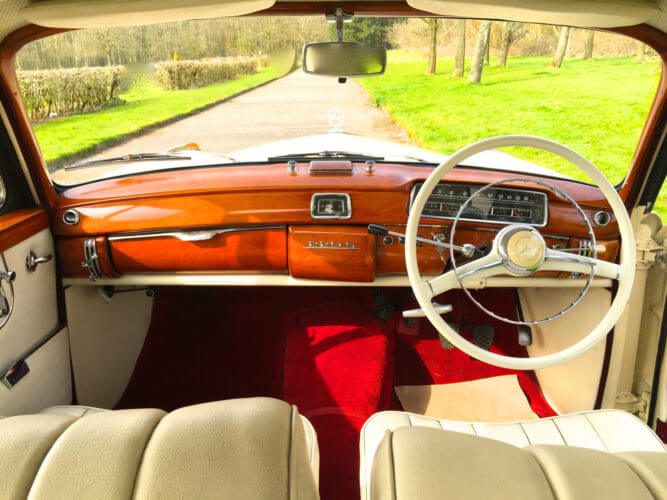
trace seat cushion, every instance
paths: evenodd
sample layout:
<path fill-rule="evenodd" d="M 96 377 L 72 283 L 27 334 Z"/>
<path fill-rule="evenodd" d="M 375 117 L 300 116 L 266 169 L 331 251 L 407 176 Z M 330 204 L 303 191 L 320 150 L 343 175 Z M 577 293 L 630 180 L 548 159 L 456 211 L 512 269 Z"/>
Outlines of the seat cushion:
<path fill-rule="evenodd" d="M 467 435 L 487 438 L 520 448 L 538 445 L 584 448 L 602 453 L 645 452 L 665 453 L 665 448 L 661 441 L 650 428 L 632 414 L 618 410 L 601 410 L 561 416 L 545 419 L 522 422 L 506 423 L 474 423 L 447 421 L 410 413 L 393 411 L 377 413 L 368 420 L 362 429 L 360 444 L 360 477 L 362 498 L 370 499 L 372 465 L 378 448 L 389 433 L 406 428 L 432 429 L 431 436 L 450 435 Z M 444 464 L 440 462 L 432 465 L 439 470 Z"/>
<path fill-rule="evenodd" d="M 39 415 L 18 416 L 0 419 L 0 481 L 3 485 L 3 495 L 12 498 L 221 498 L 317 498 L 317 442 L 311 425 L 291 406 L 281 401 L 267 398 L 251 398 L 210 403 L 183 408 L 170 413 L 152 409 L 104 411 L 83 407 L 61 407 L 50 409 Z"/>

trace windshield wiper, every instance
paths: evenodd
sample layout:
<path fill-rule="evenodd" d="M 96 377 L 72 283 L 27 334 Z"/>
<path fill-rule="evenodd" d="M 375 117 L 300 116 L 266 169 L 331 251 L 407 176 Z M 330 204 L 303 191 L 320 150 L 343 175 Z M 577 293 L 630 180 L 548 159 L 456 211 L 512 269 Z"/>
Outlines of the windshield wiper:
<path fill-rule="evenodd" d="M 266 160 L 270 162 L 288 160 L 297 160 L 301 159 L 305 160 L 320 159 L 339 159 L 365 161 L 369 160 L 380 161 L 384 159 L 383 157 L 342 151 L 324 151 L 320 152 L 314 152 L 282 155 L 270 157 Z"/>
<path fill-rule="evenodd" d="M 143 161 L 185 160 L 190 160 L 192 157 L 177 154 L 163 153 L 135 153 L 119 156 L 96 160 L 91 160 L 64 167 L 66 171 L 79 169 L 97 166 L 110 163 L 119 163 Z"/>

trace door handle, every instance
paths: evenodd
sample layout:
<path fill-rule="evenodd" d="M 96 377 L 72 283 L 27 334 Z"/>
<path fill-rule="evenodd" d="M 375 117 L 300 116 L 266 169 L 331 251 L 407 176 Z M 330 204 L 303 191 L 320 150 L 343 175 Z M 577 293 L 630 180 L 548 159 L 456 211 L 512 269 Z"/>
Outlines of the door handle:
<path fill-rule="evenodd" d="M 40 257 L 38 257 L 31 249 L 26 257 L 26 267 L 30 272 L 34 272 L 39 264 L 46 263 L 52 260 L 53 256 L 50 254 Z"/>

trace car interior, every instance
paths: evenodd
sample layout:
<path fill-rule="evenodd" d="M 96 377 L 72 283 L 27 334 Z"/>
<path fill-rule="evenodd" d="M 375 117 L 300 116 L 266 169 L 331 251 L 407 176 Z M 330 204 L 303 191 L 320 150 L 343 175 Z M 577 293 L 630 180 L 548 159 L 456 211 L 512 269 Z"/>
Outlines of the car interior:
<path fill-rule="evenodd" d="M 79 498 L 510 499 L 667 498 L 667 303 L 666 227 L 655 207 L 667 174 L 667 81 L 667 4 L 661 0 L 365 0 L 323 1 L 259 0 L 0 0 L 0 498 Z M 345 38 L 353 18 L 366 19 L 403 19 L 507 23 L 590 30 L 649 47 L 657 70 L 631 152 L 619 178 L 568 142 L 518 128 L 499 134 L 486 132 L 447 153 L 366 137 L 382 99 L 364 107 L 347 97 L 324 118 L 334 131 L 315 134 L 305 128 L 319 100 L 378 86 L 402 53 Z M 93 144 L 120 101 L 105 103 L 97 121 L 74 123 L 87 113 L 60 111 L 50 104 L 37 120 L 24 78 L 38 78 L 36 62 L 49 41 L 101 40 L 104 33 L 144 34 L 144 27 L 211 20 L 277 23 L 289 18 L 318 20 L 331 38 L 313 37 L 304 25 L 287 74 L 233 94 L 228 107 L 199 130 L 193 123 L 201 111 L 189 111 L 80 154 L 54 159 L 50 152 L 85 140 Z M 201 132 L 201 141 L 228 134 L 230 144 L 210 154 L 191 140 Z M 169 126 L 185 146 L 166 150 L 145 141 L 164 140 Z M 602 147 L 588 127 L 572 134 L 593 151 Z M 185 49 L 167 47 L 167 65 L 186 64 Z M 71 56 L 75 46 L 53 41 L 59 61 Z M 619 124 L 629 120 L 621 103 L 608 102 Z M 343 117 L 360 122 L 360 132 L 341 132 Z M 45 79 L 40 91 L 46 96 L 56 85 Z M 266 132 L 280 141 L 266 144 L 258 138 Z M 518 149 L 536 151 L 532 156 L 511 156 Z M 64 118 L 74 124 L 49 133 Z M 435 121 L 449 109 L 431 109 Z M 270 104 L 257 96 L 275 92 Z M 142 120 L 156 109 L 123 121 Z M 200 113 L 216 112 L 217 100 Z M 541 154 L 556 158 L 545 166 Z"/>

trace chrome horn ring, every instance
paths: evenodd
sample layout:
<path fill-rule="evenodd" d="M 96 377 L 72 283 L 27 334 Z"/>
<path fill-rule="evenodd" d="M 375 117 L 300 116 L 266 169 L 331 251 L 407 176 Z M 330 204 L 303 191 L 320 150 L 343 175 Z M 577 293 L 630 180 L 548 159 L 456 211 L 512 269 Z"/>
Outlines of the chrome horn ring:
<path fill-rule="evenodd" d="M 517 276 L 528 276 L 539 270 L 546 258 L 547 245 L 543 237 L 535 227 L 522 224 L 509 224 L 498 233 L 493 244 L 498 246 L 498 252 L 501 258 L 501 262 L 509 272 Z M 462 215 L 472 200 L 485 191 L 503 184 L 513 182 L 519 182 L 542 186 L 548 189 L 559 197 L 566 200 L 574 207 L 585 222 L 592 247 L 592 259 L 597 259 L 597 244 L 592 225 L 579 205 L 574 199 L 550 183 L 524 178 L 509 178 L 486 185 L 471 194 L 459 208 L 452 222 L 450 237 L 450 244 L 454 245 L 456 227 Z M 461 275 L 457 266 L 454 252 L 451 252 L 451 261 L 454 272 L 460 287 L 471 301 L 481 310 L 490 316 L 503 322 L 515 325 L 523 325 L 528 326 L 546 323 L 563 316 L 574 309 L 588 292 L 591 286 L 594 275 L 594 264 L 590 263 L 591 271 L 588 275 L 584 286 L 576 298 L 566 307 L 557 313 L 541 319 L 528 321 L 524 320 L 514 320 L 495 313 L 487 308 L 476 299 L 464 284 L 465 275 Z M 525 265 L 516 262 L 508 248 L 512 236 L 521 231 L 528 232 L 538 240 L 543 249 L 541 257 L 536 255 L 536 262 Z"/>

